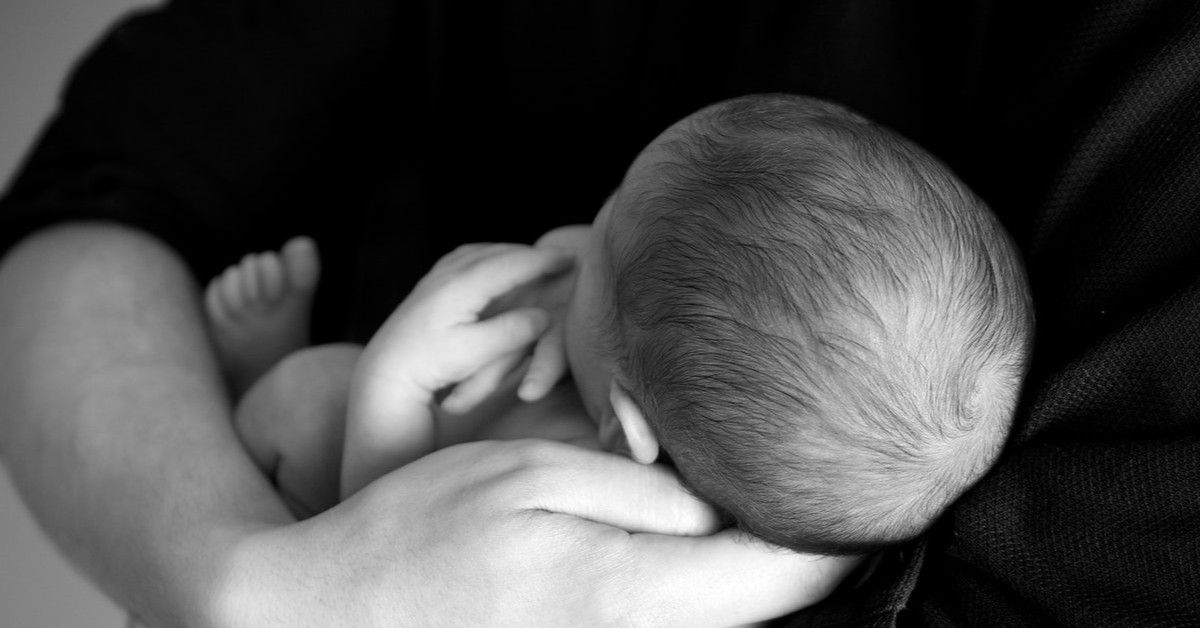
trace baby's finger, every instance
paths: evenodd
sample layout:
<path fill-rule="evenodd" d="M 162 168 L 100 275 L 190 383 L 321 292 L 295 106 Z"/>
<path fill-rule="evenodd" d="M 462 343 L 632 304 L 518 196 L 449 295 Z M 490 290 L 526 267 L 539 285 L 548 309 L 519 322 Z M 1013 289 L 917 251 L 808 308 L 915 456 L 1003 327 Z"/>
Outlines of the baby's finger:
<path fill-rule="evenodd" d="M 525 361 L 526 353 L 523 348 L 511 352 L 490 363 L 485 365 L 456 386 L 441 402 L 441 407 L 449 413 L 464 414 L 471 411 L 477 405 L 496 391 L 508 376 Z"/>
<path fill-rule="evenodd" d="M 556 228 L 540 236 L 533 246 L 539 248 L 553 248 L 571 251 L 577 254 L 583 251 L 586 247 L 592 231 L 592 224 L 577 224 L 575 225 L 568 225 Z"/>
<path fill-rule="evenodd" d="M 455 346 L 444 352 L 443 356 L 448 370 L 444 375 L 443 386 L 460 382 L 473 374 L 482 366 L 496 361 L 509 353 L 526 350 L 550 325 L 550 317 L 545 311 L 537 308 L 518 308 L 497 315 L 491 318 L 459 328 L 455 334 Z"/>
<path fill-rule="evenodd" d="M 529 367 L 517 391 L 519 398 L 527 402 L 537 401 L 546 395 L 561 379 L 567 371 L 567 362 L 562 320 L 558 319 L 551 327 L 537 342 Z"/>
<path fill-rule="evenodd" d="M 510 292 L 518 286 L 543 278 L 559 274 L 570 268 L 574 262 L 573 257 L 561 251 L 534 249 L 530 247 L 522 247 L 515 250 L 500 251 L 493 255 L 482 258 L 462 272 L 447 289 L 447 299 L 457 311 L 447 314 L 452 317 L 463 317 L 464 322 L 476 320 L 480 314 L 493 300 Z"/>
<path fill-rule="evenodd" d="M 482 242 L 462 244 L 442 257 L 434 266 L 434 270 L 456 272 L 472 266 L 481 260 L 514 250 L 528 248 L 526 244 Z"/>

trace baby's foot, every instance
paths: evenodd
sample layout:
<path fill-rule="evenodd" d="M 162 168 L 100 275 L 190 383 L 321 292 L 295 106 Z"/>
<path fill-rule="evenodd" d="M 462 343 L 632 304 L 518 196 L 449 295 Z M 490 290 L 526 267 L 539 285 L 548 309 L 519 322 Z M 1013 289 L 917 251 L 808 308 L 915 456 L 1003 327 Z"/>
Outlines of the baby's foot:
<path fill-rule="evenodd" d="M 298 237 L 287 242 L 281 251 L 247 255 L 242 261 L 211 281 L 205 293 L 205 306 L 217 351 L 235 394 L 239 396 L 263 374 L 285 356 L 308 345 L 310 308 L 320 272 L 319 259 L 315 245 L 310 238 Z"/>

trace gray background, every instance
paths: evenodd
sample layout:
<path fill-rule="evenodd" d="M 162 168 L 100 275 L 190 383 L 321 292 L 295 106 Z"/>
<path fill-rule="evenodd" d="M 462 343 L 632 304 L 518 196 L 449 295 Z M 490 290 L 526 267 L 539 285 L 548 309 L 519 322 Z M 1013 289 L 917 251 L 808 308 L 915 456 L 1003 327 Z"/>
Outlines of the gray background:
<path fill-rule="evenodd" d="M 157 4 L 149 0 L 0 0 L 0 180 L 6 188 L 13 172 L 54 107 L 58 92 L 70 66 L 117 17 L 136 7 Z M 113 628 L 124 625 L 124 616 L 117 607 L 72 570 L 43 536 L 16 495 L 5 472 L 0 469 L 0 628 L 63 628 L 82 627 Z"/>

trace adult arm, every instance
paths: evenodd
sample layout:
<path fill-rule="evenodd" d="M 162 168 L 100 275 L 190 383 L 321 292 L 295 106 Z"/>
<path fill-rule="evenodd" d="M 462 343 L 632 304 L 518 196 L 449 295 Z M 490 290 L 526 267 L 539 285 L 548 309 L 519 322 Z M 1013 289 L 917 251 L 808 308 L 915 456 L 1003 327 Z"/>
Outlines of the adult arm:
<path fill-rule="evenodd" d="M 115 600 L 156 625 L 192 625 L 212 611 L 212 593 L 228 567 L 223 563 L 234 541 L 252 528 L 287 523 L 291 517 L 236 441 L 229 418 L 230 410 L 197 307 L 195 282 L 174 253 L 149 236 L 126 228 L 93 223 L 66 225 L 36 233 L 10 252 L 0 267 L 0 352 L 7 357 L 0 366 L 0 451 L 22 495 L 53 540 Z"/>
<path fill-rule="evenodd" d="M 6 355 L 0 371 L 0 449 L 19 489 L 55 542 L 114 598 L 154 624 L 210 624 L 220 605 L 214 591 L 226 578 L 229 552 L 247 529 L 291 521 L 273 493 L 232 437 L 227 400 L 218 380 L 197 307 L 193 277 L 205 277 L 246 251 L 265 248 L 311 226 L 335 190 L 366 189 L 361 159 L 372 159 L 372 151 L 346 148 L 389 102 L 386 88 L 373 100 L 361 94 L 379 70 L 392 9 L 380 3 L 357 3 L 343 10 L 322 2 L 289 3 L 286 7 L 247 2 L 178 0 L 121 22 L 75 70 L 58 112 L 0 204 L 0 250 L 7 251 L 0 272 L 0 344 Z M 138 226 L 138 231 L 95 223 L 42 230 L 10 250 L 15 240 L 50 224 L 97 218 Z"/>

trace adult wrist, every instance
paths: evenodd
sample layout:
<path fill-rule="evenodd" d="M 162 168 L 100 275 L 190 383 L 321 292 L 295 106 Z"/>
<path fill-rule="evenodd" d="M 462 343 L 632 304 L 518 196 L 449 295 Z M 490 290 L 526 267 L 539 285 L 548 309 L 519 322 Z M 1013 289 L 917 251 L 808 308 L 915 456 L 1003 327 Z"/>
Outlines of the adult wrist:
<path fill-rule="evenodd" d="M 288 526 L 274 526 L 247 532 L 232 544 L 223 569 L 213 586 L 201 625 L 207 628 L 248 628 L 264 626 L 301 626 L 310 625 L 335 626 L 340 624 L 329 621 L 333 614 L 320 612 L 320 603 L 325 597 L 312 590 L 312 586 L 305 578 L 311 573 L 302 565 L 293 564 L 287 549 Z"/>

